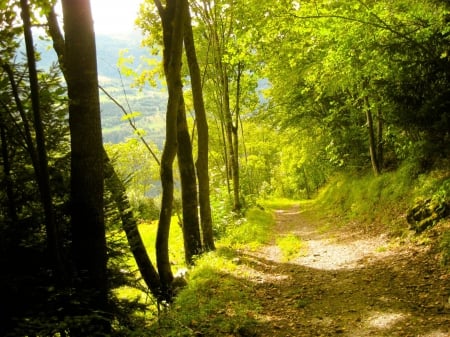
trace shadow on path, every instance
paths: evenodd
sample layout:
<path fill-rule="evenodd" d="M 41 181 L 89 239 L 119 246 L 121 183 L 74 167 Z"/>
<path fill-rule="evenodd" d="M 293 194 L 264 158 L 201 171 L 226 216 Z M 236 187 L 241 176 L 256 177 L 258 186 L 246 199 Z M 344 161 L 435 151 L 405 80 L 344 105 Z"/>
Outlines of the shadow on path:
<path fill-rule="evenodd" d="M 304 255 L 285 263 L 280 259 L 280 253 L 275 245 L 269 245 L 256 252 L 242 251 L 239 256 L 240 264 L 247 269 L 253 284 L 254 298 L 262 307 L 257 330 L 247 336 L 295 337 L 300 336 L 346 336 L 350 337 L 381 336 L 396 336 L 439 337 L 450 336 L 450 311 L 447 303 L 450 290 L 450 276 L 439 268 L 433 251 L 423 246 L 406 246 L 398 248 L 381 249 L 386 243 L 385 236 L 359 238 L 355 235 L 332 235 L 322 233 L 304 218 L 299 210 L 295 208 L 287 211 L 276 211 L 277 235 L 293 233 L 308 243 L 308 250 Z"/>

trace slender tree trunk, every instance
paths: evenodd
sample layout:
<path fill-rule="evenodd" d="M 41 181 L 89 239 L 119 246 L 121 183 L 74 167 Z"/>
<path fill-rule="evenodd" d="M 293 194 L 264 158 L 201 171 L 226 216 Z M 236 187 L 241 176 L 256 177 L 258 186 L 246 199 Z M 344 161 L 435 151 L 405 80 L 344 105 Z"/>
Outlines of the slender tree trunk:
<path fill-rule="evenodd" d="M 195 168 L 192 153 L 192 147 L 186 117 L 184 100 L 181 95 L 177 119 L 177 132 L 178 144 L 177 155 L 181 181 L 182 203 L 182 208 L 183 218 L 182 225 L 186 263 L 189 265 L 193 264 L 193 259 L 195 255 L 199 255 L 202 251 L 202 247 L 199 227 L 198 208 L 197 189 Z"/>
<path fill-rule="evenodd" d="M 241 209 L 241 206 L 239 194 L 239 174 L 237 169 L 239 165 L 237 159 L 237 153 L 235 153 L 235 149 L 237 137 L 234 137 L 238 134 L 234 130 L 233 120 L 231 112 L 230 103 L 229 83 L 227 71 L 223 66 L 221 75 L 223 90 L 223 100 L 224 108 L 223 110 L 224 114 L 225 130 L 227 146 L 228 150 L 229 168 L 231 172 L 231 176 L 233 189 L 233 211 L 239 213 Z"/>
<path fill-rule="evenodd" d="M 124 186 L 114 169 L 105 150 L 104 155 L 104 159 L 105 181 L 108 186 L 113 198 L 115 202 L 121 218 L 123 228 L 126 234 L 131 251 L 135 259 L 142 277 L 155 298 L 159 299 L 160 295 L 160 283 L 159 276 L 148 255 L 146 249 L 139 232 L 136 220 L 133 216 L 130 204 L 126 195 Z"/>
<path fill-rule="evenodd" d="M 369 143 L 369 149 L 370 155 L 373 171 L 375 176 L 378 176 L 380 174 L 379 165 L 377 157 L 376 141 L 373 123 L 373 118 L 372 114 L 367 97 L 365 97 L 366 113 L 367 123 L 368 127 Z"/>
<path fill-rule="evenodd" d="M 184 17 L 185 6 L 187 6 L 186 0 L 167 0 L 165 8 L 159 0 L 154 0 L 159 12 L 161 18 L 163 29 L 163 38 L 164 52 L 163 56 L 164 68 L 169 95 L 168 100 L 166 116 L 166 139 L 161 160 L 161 172 L 162 194 L 161 209 L 156 241 L 157 265 L 160 276 L 162 293 L 166 300 L 171 301 L 173 296 L 171 287 L 173 279 L 170 263 L 168 242 L 173 203 L 173 192 L 174 188 L 173 171 L 173 165 L 175 157 L 177 153 L 177 122 L 178 110 L 182 101 L 181 60 L 183 45 Z"/>
<path fill-rule="evenodd" d="M 209 37 L 213 48 L 214 66 L 219 78 L 217 85 L 219 93 L 219 103 L 220 119 L 223 124 L 225 135 L 223 140 L 226 151 L 227 160 L 225 164 L 227 169 L 227 183 L 230 188 L 230 180 L 231 178 L 233 211 L 239 213 L 242 207 L 240 199 L 239 172 L 238 152 L 235 146 L 238 139 L 233 137 L 233 132 L 237 137 L 237 131 L 234 131 L 233 118 L 230 106 L 229 77 L 227 66 L 223 61 L 223 53 L 226 36 L 229 36 L 231 30 L 226 32 L 222 32 L 223 35 L 219 35 L 219 30 L 224 30 L 226 27 L 218 27 L 218 23 L 215 17 L 218 13 L 211 15 L 207 12 L 213 10 L 205 2 L 205 13 L 209 30 Z"/>
<path fill-rule="evenodd" d="M 8 205 L 8 215 L 9 219 L 13 224 L 17 224 L 18 220 L 16 204 L 15 203 L 15 199 L 13 186 L 13 182 L 11 174 L 11 166 L 9 153 L 8 148 L 8 142 L 6 134 L 6 130 L 3 124 L 0 122 L 0 132 L 1 150 L 3 166 L 3 172 L 5 177 L 6 193 Z"/>
<path fill-rule="evenodd" d="M 93 23 L 89 0 L 62 0 L 64 20 L 65 41 L 64 64 L 67 81 L 69 101 L 69 123 L 71 138 L 71 215 L 73 256 L 78 279 L 77 288 L 80 292 L 87 294 L 84 299 L 89 306 L 83 314 L 87 315 L 97 310 L 101 313 L 108 312 L 108 286 L 106 268 L 107 259 L 103 203 L 104 174 L 103 165 L 103 151 L 97 71 L 95 37 L 93 27 Z M 110 333 L 110 322 L 106 319 L 88 323 L 82 329 L 89 331 L 95 330 L 97 335 Z"/>
<path fill-rule="evenodd" d="M 199 188 L 200 217 L 204 247 L 208 252 L 215 249 L 213 234 L 211 209 L 210 202 L 209 175 L 209 164 L 208 160 L 209 136 L 208 126 L 202 91 L 202 83 L 199 65 L 198 64 L 193 35 L 190 12 L 187 10 L 186 15 L 184 42 L 185 48 L 190 74 L 194 105 L 197 124 L 198 144 L 198 150 L 196 166 Z"/>
<path fill-rule="evenodd" d="M 311 188 L 309 184 L 309 181 L 306 170 L 303 165 L 302 170 L 302 172 L 304 177 L 306 193 L 307 193 L 307 199 L 311 199 Z"/>
<path fill-rule="evenodd" d="M 223 152 L 223 160 L 225 168 L 225 177 L 227 186 L 227 190 L 228 196 L 231 196 L 232 192 L 231 184 L 232 178 L 231 172 L 229 155 L 228 146 L 225 128 L 225 123 L 223 120 L 223 115 L 221 115 L 220 118 L 220 130 L 222 138 Z"/>
<path fill-rule="evenodd" d="M 383 142 L 384 144 L 383 137 L 383 116 L 381 108 L 379 106 L 377 114 L 377 158 L 379 170 L 381 172 L 383 168 L 384 164 L 384 149 Z"/>
<path fill-rule="evenodd" d="M 232 161 L 233 182 L 234 200 L 234 207 L 236 212 L 240 212 L 242 207 L 240 199 L 240 180 L 239 157 L 239 135 L 240 109 L 240 101 L 241 87 L 240 89 L 242 70 L 242 64 L 239 62 L 237 71 L 236 88 L 235 119 L 231 126 L 232 128 L 232 136 L 233 142 L 231 145 L 233 148 L 234 159 Z"/>
<path fill-rule="evenodd" d="M 45 137 L 40 108 L 39 86 L 36 65 L 35 54 L 32 34 L 29 7 L 27 0 L 20 0 L 21 10 L 21 14 L 23 23 L 28 65 L 29 73 L 31 98 L 34 121 L 34 127 L 36 140 L 37 154 L 37 180 L 44 210 L 48 249 L 49 251 L 57 279 L 61 280 L 65 278 L 62 248 L 59 229 L 54 214 L 50 184 L 47 153 L 45 145 Z"/>
<path fill-rule="evenodd" d="M 37 153 L 35 148 L 30 125 L 24 108 L 19 94 L 19 89 L 15 79 L 14 74 L 9 64 L 5 63 L 1 66 L 6 72 L 11 86 L 12 94 L 14 98 L 15 104 L 21 118 L 23 125 L 23 134 L 25 143 L 25 147 L 30 156 L 31 162 L 36 176 L 36 180 L 39 181 L 38 168 L 38 158 Z"/>

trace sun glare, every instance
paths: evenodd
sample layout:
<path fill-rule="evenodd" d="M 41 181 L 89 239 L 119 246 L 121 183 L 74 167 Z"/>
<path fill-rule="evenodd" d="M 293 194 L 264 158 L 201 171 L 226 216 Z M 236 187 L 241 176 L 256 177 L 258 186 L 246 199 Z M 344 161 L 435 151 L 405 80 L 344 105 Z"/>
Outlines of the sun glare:
<path fill-rule="evenodd" d="M 140 0 L 91 0 L 91 5 L 94 22 L 94 27 L 97 34 L 110 34 L 129 33 L 135 30 L 134 24 L 139 8 Z"/>

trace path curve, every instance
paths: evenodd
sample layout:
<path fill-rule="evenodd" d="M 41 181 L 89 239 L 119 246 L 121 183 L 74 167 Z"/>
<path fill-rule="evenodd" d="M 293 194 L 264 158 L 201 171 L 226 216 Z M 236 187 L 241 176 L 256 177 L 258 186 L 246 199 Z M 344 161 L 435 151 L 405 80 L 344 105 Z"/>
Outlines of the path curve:
<path fill-rule="evenodd" d="M 322 336 L 372 337 L 384 336 L 397 337 L 450 337 L 450 306 L 448 299 L 450 292 L 450 274 L 439 268 L 433 250 L 425 246 L 406 245 L 395 248 L 389 247 L 388 237 L 384 235 L 368 236 L 346 229 L 331 231 L 322 231 L 319 224 L 311 222 L 297 206 L 287 210 L 275 211 L 276 227 L 273 242 L 256 251 L 242 251 L 240 258 L 253 279 L 255 296 L 262 308 L 259 320 L 264 323 L 255 331 L 241 336 L 281 337 Z M 303 252 L 287 261 L 277 245 L 277 238 L 294 234 L 306 247 Z"/>

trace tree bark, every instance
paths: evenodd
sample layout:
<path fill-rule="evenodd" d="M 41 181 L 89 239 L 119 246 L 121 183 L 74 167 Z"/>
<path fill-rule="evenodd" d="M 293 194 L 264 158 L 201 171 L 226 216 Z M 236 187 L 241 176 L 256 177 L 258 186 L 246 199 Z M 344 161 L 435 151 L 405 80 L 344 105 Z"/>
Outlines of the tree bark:
<path fill-rule="evenodd" d="M 102 313 L 108 312 L 108 289 L 106 267 L 107 260 L 105 230 L 103 207 L 104 172 L 103 167 L 103 151 L 97 71 L 95 38 L 92 17 L 89 0 L 62 0 L 64 20 L 65 41 L 64 66 L 66 74 L 69 100 L 69 125 L 71 137 L 71 217 L 73 254 L 78 280 L 77 289 L 87 295 L 84 299 L 88 306 L 84 314 L 88 315 L 97 310 Z M 110 324 L 106 317 L 103 320 L 87 323 L 85 328 L 90 330 L 95 327 L 97 333 L 107 333 L 110 329 Z"/>
<path fill-rule="evenodd" d="M 138 266 L 139 270 L 144 281 L 156 299 L 160 299 L 160 283 L 159 276 L 148 255 L 144 244 L 140 235 L 137 222 L 132 213 L 131 206 L 129 202 L 122 182 L 115 171 L 105 150 L 104 155 L 104 159 L 105 181 L 109 188 L 120 215 L 122 226 L 124 230 L 132 253 Z"/>
<path fill-rule="evenodd" d="M 227 184 L 230 192 L 230 183 L 231 185 L 232 193 L 231 197 L 233 206 L 233 211 L 240 213 L 242 207 L 240 199 L 239 169 L 238 152 L 236 144 L 238 141 L 238 135 L 237 131 L 238 125 L 233 125 L 233 118 L 230 105 L 230 99 L 228 65 L 223 62 L 223 55 L 225 39 L 229 37 L 232 31 L 232 25 L 225 31 L 226 28 L 224 24 L 221 27 L 217 17 L 218 13 L 207 13 L 215 10 L 205 3 L 204 16 L 206 19 L 209 31 L 209 38 L 212 45 L 213 55 L 214 60 L 213 62 L 215 69 L 218 74 L 217 88 L 219 97 L 217 106 L 219 111 L 220 118 L 225 134 L 223 141 L 227 159 L 225 163 L 227 170 L 226 174 L 227 180 Z"/>
<path fill-rule="evenodd" d="M 104 169 L 105 181 L 111 193 L 118 210 L 122 223 L 122 227 L 126 234 L 130 249 L 135 259 L 142 277 L 145 283 L 157 300 L 160 300 L 161 292 L 160 288 L 161 286 L 159 276 L 149 257 L 140 235 L 137 222 L 132 213 L 130 204 L 127 196 L 125 187 L 116 172 L 105 150 L 103 148 L 104 164 Z M 49 26 L 49 33 L 52 38 L 54 47 L 58 57 L 63 74 L 65 74 L 64 61 L 64 50 L 65 42 L 59 27 L 53 7 L 47 18 Z"/>
<path fill-rule="evenodd" d="M 177 129 L 178 147 L 177 152 L 179 169 L 181 181 L 182 203 L 182 212 L 183 216 L 182 225 L 186 263 L 192 266 L 194 256 L 200 254 L 202 250 L 202 246 L 199 228 L 198 210 L 197 187 L 195 168 L 192 153 L 192 147 L 186 117 L 185 106 L 183 97 L 181 95 L 177 119 Z"/>
<path fill-rule="evenodd" d="M 199 187 L 199 195 L 200 217 L 204 249 L 207 251 L 211 251 L 215 249 L 212 224 L 212 220 L 210 200 L 209 177 L 209 164 L 208 160 L 209 144 L 209 135 L 208 126 L 205 108 L 202 91 L 202 83 L 200 71 L 195 48 L 190 12 L 187 10 L 186 15 L 184 42 L 186 55 L 191 79 L 194 107 L 196 117 L 198 141 L 198 148 L 196 165 L 196 169 Z"/>
<path fill-rule="evenodd" d="M 383 128 L 384 124 L 382 111 L 380 107 L 378 108 L 377 117 L 377 159 L 378 165 L 380 172 L 382 171 L 384 164 L 384 157 L 383 132 Z"/>
<path fill-rule="evenodd" d="M 184 11 L 187 4 L 186 0 L 167 0 L 165 8 L 159 0 L 154 0 L 159 12 L 161 18 L 163 29 L 163 43 L 164 47 L 163 58 L 164 68 L 167 84 L 169 94 L 166 115 L 166 138 L 161 160 L 161 172 L 162 194 L 161 209 L 156 241 L 157 265 L 160 276 L 162 295 L 167 301 L 171 301 L 173 296 L 171 287 L 173 279 L 170 263 L 168 242 L 173 203 L 173 192 L 174 188 L 173 171 L 173 164 L 177 151 L 177 118 L 182 96 L 181 67 L 181 59 L 183 47 L 184 15 Z"/>
<path fill-rule="evenodd" d="M 59 281 L 65 280 L 65 275 L 61 242 L 60 233 L 55 217 L 50 186 L 47 152 L 46 150 L 44 129 L 41 116 L 39 86 L 31 26 L 29 7 L 27 0 L 21 0 L 20 2 L 24 33 L 29 73 L 31 99 L 34 121 L 34 126 L 37 154 L 36 152 L 37 166 L 36 175 L 45 216 L 45 224 L 48 249 L 56 276 Z"/>
<path fill-rule="evenodd" d="M 234 204 L 234 212 L 240 213 L 242 206 L 240 199 L 240 187 L 239 152 L 239 136 L 238 129 L 239 131 L 240 111 L 240 99 L 241 91 L 240 87 L 241 83 L 242 65 L 239 61 L 237 68 L 236 91 L 236 100 L 234 117 L 235 117 L 234 123 L 232 122 L 231 126 L 233 143 L 232 144 L 234 157 L 232 161 L 233 182 Z"/>
<path fill-rule="evenodd" d="M 377 153 L 376 142 L 373 122 L 373 118 L 368 99 L 366 96 L 364 99 L 366 107 L 366 116 L 368 128 L 369 144 L 369 150 L 371 161 L 373 171 L 375 176 L 378 176 L 380 173 L 379 162 L 378 164 Z"/>

